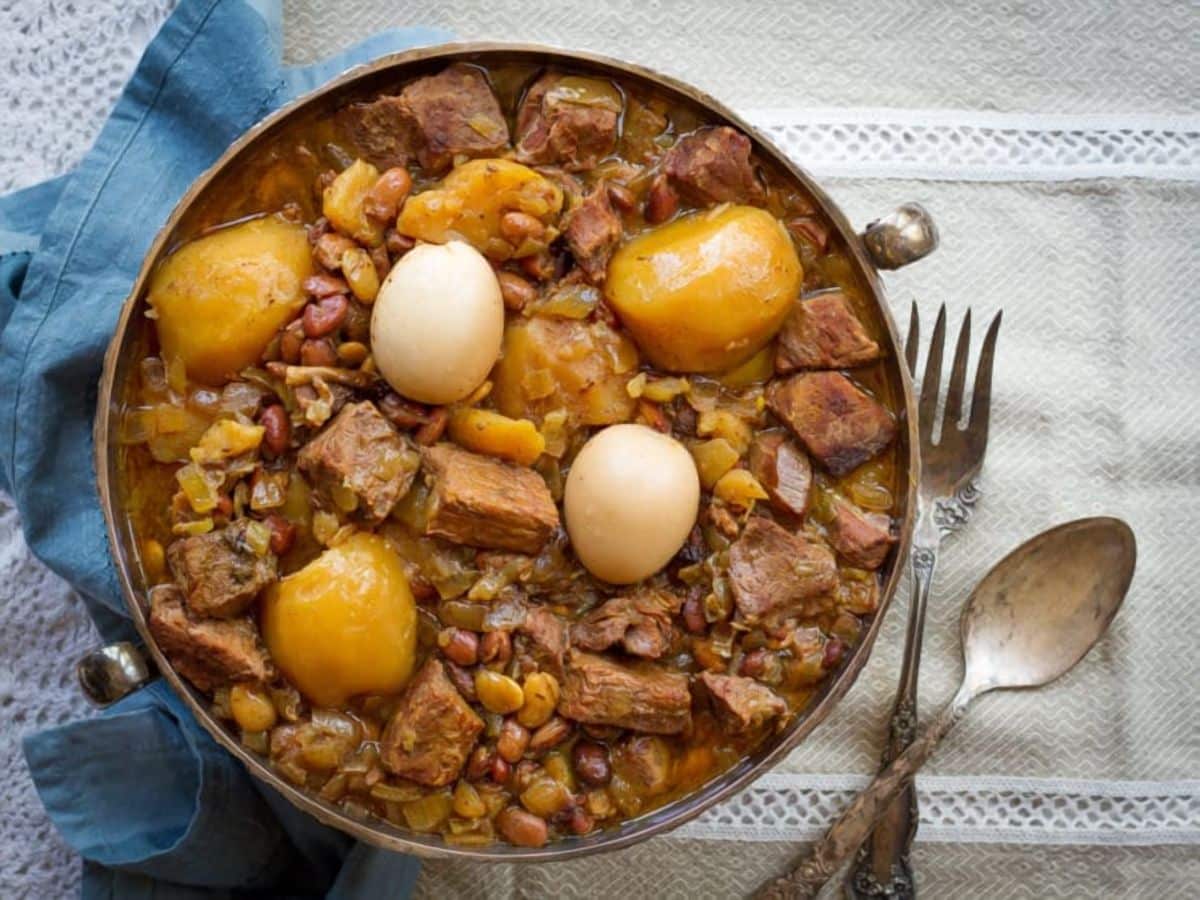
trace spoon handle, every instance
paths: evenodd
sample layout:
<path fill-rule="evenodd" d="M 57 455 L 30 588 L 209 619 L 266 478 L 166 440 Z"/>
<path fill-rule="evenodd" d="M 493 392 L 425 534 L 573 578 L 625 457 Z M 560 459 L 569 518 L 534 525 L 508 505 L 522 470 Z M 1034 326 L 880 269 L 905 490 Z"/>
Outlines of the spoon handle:
<path fill-rule="evenodd" d="M 964 684 L 953 699 L 919 735 L 913 743 L 885 769 L 879 773 L 869 787 L 861 792 L 812 850 L 809 856 L 789 873 L 764 886 L 755 896 L 759 900 L 793 900 L 815 897 L 825 882 L 834 875 L 853 854 L 872 830 L 876 822 L 930 756 L 944 737 L 963 715 L 976 694 Z"/>

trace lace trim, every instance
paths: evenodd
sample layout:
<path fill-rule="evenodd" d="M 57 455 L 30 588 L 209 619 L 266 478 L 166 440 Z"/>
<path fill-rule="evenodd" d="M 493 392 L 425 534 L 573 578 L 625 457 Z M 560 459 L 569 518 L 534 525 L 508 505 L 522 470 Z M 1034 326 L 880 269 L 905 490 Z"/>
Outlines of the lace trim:
<path fill-rule="evenodd" d="M 1160 844 L 1200 844 L 1200 781 L 1167 782 L 1091 781 L 981 777 L 926 776 L 917 779 L 921 818 L 918 840 L 933 842 L 1139 845 Z M 870 779 L 865 776 L 774 774 L 765 775 L 748 790 L 680 829 L 679 835 L 706 840 L 801 841 L 817 839 Z"/>
<path fill-rule="evenodd" d="M 747 117 L 791 157 L 819 176 L 902 178 L 985 181 L 1028 181 L 1073 180 L 1106 177 L 1133 177 L 1166 180 L 1200 180 L 1200 116 L 1052 116 L 944 110 L 879 109 L 766 109 L 749 111 Z"/>

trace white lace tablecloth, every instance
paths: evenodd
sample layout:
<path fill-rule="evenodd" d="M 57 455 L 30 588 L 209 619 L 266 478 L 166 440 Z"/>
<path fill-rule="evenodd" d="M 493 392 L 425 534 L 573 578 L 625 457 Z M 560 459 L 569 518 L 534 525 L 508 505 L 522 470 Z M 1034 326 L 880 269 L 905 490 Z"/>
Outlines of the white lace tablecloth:
<path fill-rule="evenodd" d="M 993 437 L 975 518 L 945 549 L 930 610 L 921 684 L 924 711 L 948 697 L 959 675 L 956 622 L 961 601 L 985 568 L 1027 535 L 1065 519 L 1101 512 L 1125 516 L 1138 534 L 1140 565 L 1126 606 L 1103 645 L 1064 680 L 1042 691 L 989 697 L 947 743 L 919 781 L 922 823 L 914 859 L 925 897 L 1195 897 L 1200 887 L 1200 681 L 1195 649 L 1200 613 L 1190 580 L 1200 563 L 1194 532 L 1200 520 L 1200 268 L 1196 230 L 1200 220 L 1200 6 L 1185 2 L 880 3 L 868 0 L 777 6 L 754 0 L 613 0 L 609 2 L 458 0 L 413 6 L 388 2 L 285 2 L 285 55 L 308 62 L 389 24 L 441 25 L 465 37 L 523 39 L 594 49 L 647 64 L 692 81 L 740 109 L 825 182 L 855 223 L 863 223 L 910 198 L 925 203 L 941 224 L 943 246 L 932 258 L 887 279 L 902 322 L 912 298 L 930 322 L 937 303 L 948 303 L 954 323 L 969 305 L 981 322 L 1004 308 L 994 390 Z M 568 864 L 523 867 L 428 863 L 418 886 L 422 897 L 739 896 L 778 870 L 831 820 L 873 769 L 898 666 L 904 613 L 902 601 L 886 623 L 871 662 L 839 710 L 783 765 L 744 794 L 677 832 L 626 851 Z M 69 662 L 95 640 L 79 599 L 27 554 L 11 504 L 0 499 L 0 896 L 43 898 L 73 893 L 79 866 L 44 818 L 19 753 L 20 734 L 90 712 L 74 691 Z M 68 170 L 86 149 L 170 0 L 0 3 L 0 104 L 7 127 L 0 148 L 0 192 Z"/>

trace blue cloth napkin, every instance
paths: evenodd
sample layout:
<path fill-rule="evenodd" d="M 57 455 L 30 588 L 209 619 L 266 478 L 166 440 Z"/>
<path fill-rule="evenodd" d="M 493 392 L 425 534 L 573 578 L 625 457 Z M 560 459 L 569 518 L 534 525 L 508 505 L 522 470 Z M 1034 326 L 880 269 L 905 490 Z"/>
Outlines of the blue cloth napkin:
<path fill-rule="evenodd" d="M 147 248 L 184 190 L 243 131 L 271 111 L 354 64 L 407 46 L 443 42 L 452 36 L 430 28 L 386 32 L 314 67 L 281 67 L 280 0 L 183 0 L 150 45 L 93 148 L 72 174 L 0 199 L 0 485 L 15 497 L 32 551 L 79 590 L 106 640 L 132 636 L 109 555 L 93 476 L 91 426 L 103 353 Z M 123 700 L 97 718 L 25 736 L 25 754 L 41 798 L 56 827 L 85 860 L 84 897 L 206 897 L 265 896 L 402 897 L 409 893 L 419 868 L 415 859 L 365 847 L 307 817 L 249 775 L 205 733 L 164 683 L 157 683 Z"/>

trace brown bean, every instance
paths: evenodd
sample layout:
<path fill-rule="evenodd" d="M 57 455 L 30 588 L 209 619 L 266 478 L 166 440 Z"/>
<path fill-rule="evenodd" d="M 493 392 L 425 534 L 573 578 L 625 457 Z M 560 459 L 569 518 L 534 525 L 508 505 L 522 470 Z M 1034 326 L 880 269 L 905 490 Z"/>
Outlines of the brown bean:
<path fill-rule="evenodd" d="M 370 308 L 354 299 L 350 299 L 346 317 L 342 327 L 346 339 L 367 344 L 370 339 L 370 327 L 371 315 Z"/>
<path fill-rule="evenodd" d="M 469 702 L 477 702 L 478 698 L 474 683 L 474 673 L 448 660 L 445 664 L 445 670 L 448 678 L 455 686 L 463 697 Z M 432 596 L 437 596 L 436 590 L 425 582 L 413 579 L 410 585 L 414 594 L 414 598 L 421 602 L 419 585 L 425 584 Z"/>
<path fill-rule="evenodd" d="M 527 256 L 520 259 L 519 264 L 525 274 L 536 281 L 546 281 L 552 279 L 555 274 L 555 262 L 553 256 L 547 252 L 543 252 Z"/>
<path fill-rule="evenodd" d="M 263 439 L 263 444 L 272 455 L 279 456 L 287 451 L 290 441 L 290 421 L 284 407 L 279 404 L 273 404 L 266 407 L 260 414 L 259 419 L 260 425 L 264 428 Z"/>
<path fill-rule="evenodd" d="M 232 500 L 228 494 L 221 494 L 218 498 L 216 509 L 217 513 L 227 518 L 231 516 L 234 508 Z"/>
<path fill-rule="evenodd" d="M 489 766 L 489 774 L 492 780 L 498 784 L 506 784 L 509 780 L 511 776 L 511 767 L 509 763 L 497 755 L 491 758 Z"/>
<path fill-rule="evenodd" d="M 835 636 L 830 638 L 826 643 L 824 647 L 823 662 L 823 667 L 827 669 L 833 668 L 841 661 L 846 649 L 845 643 L 839 638 Z"/>
<path fill-rule="evenodd" d="M 465 629 L 449 627 L 441 630 L 438 635 L 437 642 L 444 656 L 460 666 L 474 666 L 478 660 L 479 640 L 475 633 Z"/>
<path fill-rule="evenodd" d="M 509 211 L 502 215 L 499 222 L 499 230 L 502 237 L 516 248 L 521 246 L 526 240 L 537 241 L 544 237 L 546 229 L 542 222 L 535 217 L 526 213 L 518 211 Z"/>
<path fill-rule="evenodd" d="M 517 846 L 534 847 L 543 847 L 548 839 L 548 825 L 544 819 L 518 807 L 507 807 L 495 816 L 495 824 L 500 833 L 508 842 Z"/>
<path fill-rule="evenodd" d="M 522 793 L 533 781 L 535 777 L 539 772 L 540 766 L 534 761 L 530 759 L 525 759 L 516 764 L 512 772 L 512 777 L 509 784 L 510 790 L 516 794 Z"/>
<path fill-rule="evenodd" d="M 471 753 L 466 766 L 466 775 L 469 780 L 477 781 L 486 777 L 490 770 L 492 759 L 491 751 L 486 746 L 477 746 Z"/>
<path fill-rule="evenodd" d="M 510 763 L 516 763 L 521 760 L 529 743 L 530 737 L 530 732 L 511 717 L 504 721 L 497 739 L 497 751 L 501 757 Z"/>
<path fill-rule="evenodd" d="M 394 167 L 385 171 L 367 193 L 364 201 L 363 210 L 369 216 L 381 221 L 394 220 L 412 188 L 412 179 L 407 170 L 402 167 Z"/>
<path fill-rule="evenodd" d="M 302 327 L 307 338 L 320 338 L 332 333 L 342 326 L 347 316 L 349 302 L 345 294 L 335 294 L 307 304 L 302 315 Z"/>
<path fill-rule="evenodd" d="M 480 661 L 484 663 L 496 663 L 502 665 L 506 664 L 512 657 L 512 643 L 510 634 L 505 631 L 493 631 L 485 633 L 480 646 Z"/>
<path fill-rule="evenodd" d="M 424 424 L 429 421 L 429 414 L 426 407 L 408 400 L 393 392 L 390 392 L 382 397 L 378 404 L 381 413 L 396 427 L 403 430 L 408 430 Z"/>
<path fill-rule="evenodd" d="M 271 530 L 270 545 L 271 552 L 279 556 L 285 555 L 294 544 L 296 533 L 295 525 L 279 515 L 273 514 L 267 517 L 265 521 Z"/>
<path fill-rule="evenodd" d="M 326 338 L 305 340 L 301 345 L 300 356 L 301 363 L 306 366 L 335 366 L 337 361 L 336 351 L 330 341 Z"/>
<path fill-rule="evenodd" d="M 571 732 L 571 725 L 565 720 L 556 716 L 536 730 L 530 738 L 529 748 L 532 752 L 537 753 L 555 746 L 567 738 Z"/>
<path fill-rule="evenodd" d="M 401 234 L 394 229 L 388 229 L 385 233 L 385 238 L 384 245 L 391 255 L 398 256 L 402 256 L 415 246 L 415 239 Z"/>
<path fill-rule="evenodd" d="M 673 216 L 678 208 L 678 196 L 667 182 L 664 175 L 659 175 L 651 186 L 643 214 L 647 224 L 660 224 Z"/>
<path fill-rule="evenodd" d="M 331 228 L 329 221 L 326 217 L 322 216 L 310 225 L 306 226 L 306 237 L 311 246 L 315 246 L 321 236 L 329 232 Z"/>
<path fill-rule="evenodd" d="M 685 602 L 682 609 L 682 616 L 684 624 L 688 631 L 693 634 L 703 634 L 707 628 L 707 622 L 704 615 L 702 601 L 695 597 L 690 597 Z"/>
<path fill-rule="evenodd" d="M 766 670 L 768 650 L 762 648 L 757 648 L 746 654 L 742 659 L 738 669 L 738 674 L 748 677 L 755 678 L 761 677 Z"/>
<path fill-rule="evenodd" d="M 636 207 L 636 199 L 634 194 L 625 186 L 613 183 L 607 185 L 608 195 L 611 203 L 623 212 L 630 212 Z"/>
<path fill-rule="evenodd" d="M 509 310 L 520 311 L 527 304 L 537 298 L 537 289 L 524 278 L 508 271 L 499 271 L 497 275 L 504 304 Z"/>
<path fill-rule="evenodd" d="M 585 784 L 593 787 L 606 786 L 611 779 L 612 774 L 608 751 L 604 745 L 587 741 L 578 741 L 572 751 L 572 759 L 576 774 Z"/>
<path fill-rule="evenodd" d="M 377 274 L 377 278 L 381 283 L 385 279 L 391 268 L 391 261 L 386 247 L 382 245 L 370 249 L 369 254 Z"/>
<path fill-rule="evenodd" d="M 280 358 L 289 365 L 297 365 L 300 361 L 300 350 L 304 339 L 302 321 L 297 319 L 285 328 L 280 339 Z"/>
<path fill-rule="evenodd" d="M 348 290 L 348 286 L 343 279 L 328 273 L 318 273 L 305 279 L 303 283 L 303 290 L 307 293 L 318 299 L 336 294 L 345 294 Z"/>
<path fill-rule="evenodd" d="M 348 237 L 332 232 L 319 236 L 313 251 L 313 254 L 317 261 L 325 268 L 332 271 L 340 269 L 342 258 L 346 251 L 357 249 L 359 245 Z"/>
<path fill-rule="evenodd" d="M 443 407 L 437 407 L 430 412 L 427 421 L 416 431 L 414 438 L 417 443 L 426 446 L 431 446 L 440 440 L 446 428 L 448 421 L 448 411 Z"/>
<path fill-rule="evenodd" d="M 581 806 L 575 806 L 567 813 L 565 823 L 568 830 L 577 835 L 587 834 L 594 829 L 594 820 L 584 810 Z"/>

